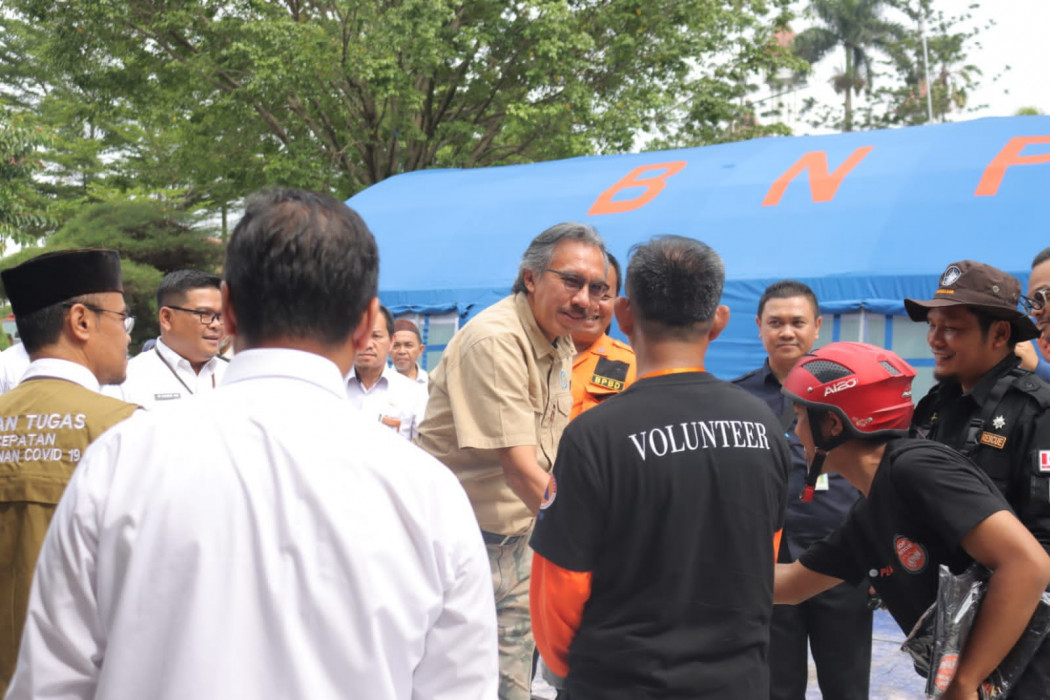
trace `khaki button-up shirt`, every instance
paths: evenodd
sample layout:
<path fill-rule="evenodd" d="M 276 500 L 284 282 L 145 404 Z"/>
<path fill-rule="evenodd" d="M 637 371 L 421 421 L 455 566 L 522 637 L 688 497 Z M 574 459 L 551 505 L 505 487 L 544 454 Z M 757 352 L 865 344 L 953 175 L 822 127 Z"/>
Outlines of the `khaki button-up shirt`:
<path fill-rule="evenodd" d="M 538 464 L 549 472 L 552 467 L 560 437 L 568 421 L 572 400 L 569 384 L 574 347 L 568 335 L 550 343 L 537 324 L 524 293 L 505 298 L 477 315 L 449 343 L 437 368 L 430 373 L 430 398 L 416 443 L 447 465 L 459 478 L 473 506 L 481 529 L 502 535 L 526 533 L 533 521 L 532 513 L 507 484 L 495 449 L 535 444 Z"/>

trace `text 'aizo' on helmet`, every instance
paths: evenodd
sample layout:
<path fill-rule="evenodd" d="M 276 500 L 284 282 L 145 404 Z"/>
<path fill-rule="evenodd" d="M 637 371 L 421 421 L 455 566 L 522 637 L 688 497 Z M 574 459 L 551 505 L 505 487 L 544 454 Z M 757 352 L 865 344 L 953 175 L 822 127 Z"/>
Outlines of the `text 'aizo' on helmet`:
<path fill-rule="evenodd" d="M 803 500 L 809 500 L 827 452 L 853 438 L 872 439 L 896 437 L 906 435 L 914 410 L 911 389 L 916 371 L 894 352 L 864 343 L 834 342 L 800 358 L 784 381 L 782 392 L 797 404 L 807 408 L 810 427 L 817 452 L 807 476 L 807 491 L 803 495 Z M 846 429 L 837 436 L 824 435 L 821 426 L 823 412 L 836 412 Z"/>

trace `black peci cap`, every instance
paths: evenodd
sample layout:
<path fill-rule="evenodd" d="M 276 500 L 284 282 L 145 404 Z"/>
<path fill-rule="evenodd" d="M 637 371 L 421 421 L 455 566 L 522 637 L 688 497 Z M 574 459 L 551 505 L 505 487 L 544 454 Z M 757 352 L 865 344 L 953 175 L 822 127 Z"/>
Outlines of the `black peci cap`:
<path fill-rule="evenodd" d="M 122 276 L 119 254 L 111 250 L 92 249 L 63 251 L 39 255 L 13 268 L 0 272 L 6 294 L 11 303 L 12 311 L 16 316 L 29 314 L 57 303 L 85 294 L 108 292 L 123 293 Z"/>

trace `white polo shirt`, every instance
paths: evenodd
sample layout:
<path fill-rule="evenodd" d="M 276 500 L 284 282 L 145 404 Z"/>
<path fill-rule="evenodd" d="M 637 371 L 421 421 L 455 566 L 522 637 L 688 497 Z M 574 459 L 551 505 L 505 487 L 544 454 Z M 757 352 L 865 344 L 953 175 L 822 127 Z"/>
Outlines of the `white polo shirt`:
<path fill-rule="evenodd" d="M 498 694 L 497 634 L 490 567 L 473 511 L 455 476 L 436 460 L 359 414 L 345 400 L 345 383 L 334 363 L 316 354 L 284 349 L 263 349 L 238 352 L 219 391 L 151 413 L 141 411 L 108 431 L 86 451 L 56 511 L 34 576 L 19 663 L 7 699 L 194 700 L 241 698 L 490 700 Z"/>
<path fill-rule="evenodd" d="M 154 347 L 132 358 L 128 363 L 126 380 L 123 384 L 113 387 L 113 391 L 107 386 L 104 393 L 148 409 L 189 396 L 213 391 L 222 381 L 228 362 L 218 357 L 211 358 L 201 369 L 200 373 L 194 372 L 190 362 L 178 354 L 158 338 Z"/>
<path fill-rule="evenodd" d="M 378 421 L 397 429 L 398 433 L 407 439 L 412 440 L 418 432 L 418 426 L 425 413 L 427 398 L 426 388 L 398 373 L 396 369 L 388 365 L 384 369 L 381 376 L 371 388 L 366 389 L 357 378 L 353 367 L 346 379 L 346 394 L 353 405 L 369 419 Z"/>

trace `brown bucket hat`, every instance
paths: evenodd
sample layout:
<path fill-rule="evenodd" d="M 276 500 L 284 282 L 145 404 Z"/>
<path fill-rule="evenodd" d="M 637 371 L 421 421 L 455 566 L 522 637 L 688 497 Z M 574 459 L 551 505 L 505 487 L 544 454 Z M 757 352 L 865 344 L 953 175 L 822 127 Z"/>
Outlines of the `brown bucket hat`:
<path fill-rule="evenodd" d="M 978 308 L 997 318 L 1010 321 L 1014 329 L 1013 340 L 1020 342 L 1037 337 L 1040 333 L 1030 318 L 1018 308 L 1021 297 L 1021 286 L 1016 278 L 992 266 L 968 260 L 950 263 L 940 278 L 939 287 L 931 300 L 923 301 L 905 298 L 904 304 L 910 318 L 917 322 L 925 320 L 929 309 L 940 307 L 962 305 Z"/>

